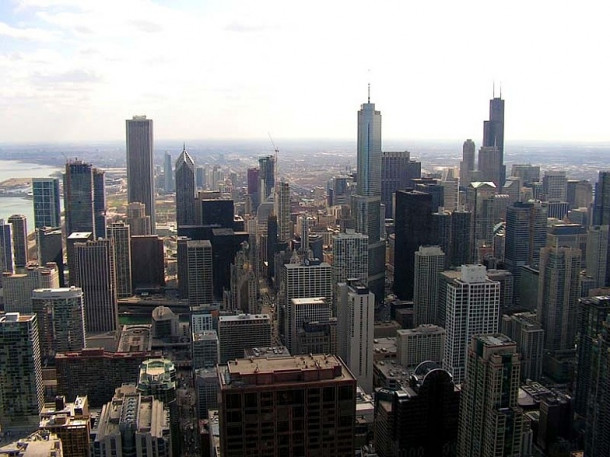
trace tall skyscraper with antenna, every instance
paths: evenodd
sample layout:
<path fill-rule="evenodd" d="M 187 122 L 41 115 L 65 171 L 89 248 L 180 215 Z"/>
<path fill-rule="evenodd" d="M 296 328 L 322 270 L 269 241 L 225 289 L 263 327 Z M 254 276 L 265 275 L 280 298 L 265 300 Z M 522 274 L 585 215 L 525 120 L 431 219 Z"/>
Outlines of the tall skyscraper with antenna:
<path fill-rule="evenodd" d="M 368 288 L 375 296 L 376 301 L 383 300 L 385 277 L 385 244 L 381 239 L 381 167 L 382 161 L 381 138 L 381 113 L 375 109 L 375 104 L 370 102 L 370 85 L 369 83 L 367 102 L 362 104 L 357 116 L 357 177 L 356 194 L 352 199 L 352 211 L 357 232 L 368 235 L 369 241 Z"/>
<path fill-rule="evenodd" d="M 500 188 L 504 185 L 506 172 L 504 162 L 504 113 L 505 103 L 501 96 L 501 89 L 499 97 L 495 97 L 495 87 L 494 85 L 493 97 L 490 101 L 490 109 L 489 120 L 484 121 L 483 148 L 490 147 L 497 147 L 499 154 L 499 168 L 498 172 L 500 177 Z"/>

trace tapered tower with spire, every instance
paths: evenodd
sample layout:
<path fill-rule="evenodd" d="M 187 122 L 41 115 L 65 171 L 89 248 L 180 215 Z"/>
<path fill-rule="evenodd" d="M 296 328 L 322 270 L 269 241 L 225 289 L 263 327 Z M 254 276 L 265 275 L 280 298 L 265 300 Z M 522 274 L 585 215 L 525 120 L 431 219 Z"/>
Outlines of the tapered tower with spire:
<path fill-rule="evenodd" d="M 186 150 L 184 143 L 183 149 L 175 164 L 176 209 L 176 220 L 178 226 L 192 225 L 196 224 L 195 217 L 195 164 L 193 160 Z"/>

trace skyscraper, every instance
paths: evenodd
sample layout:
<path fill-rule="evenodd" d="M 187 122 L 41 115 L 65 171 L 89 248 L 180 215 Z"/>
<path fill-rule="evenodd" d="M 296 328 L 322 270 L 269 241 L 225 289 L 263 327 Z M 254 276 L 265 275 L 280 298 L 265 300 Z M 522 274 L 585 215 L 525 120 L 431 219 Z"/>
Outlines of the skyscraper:
<path fill-rule="evenodd" d="M 65 286 L 63 246 L 62 245 L 62 237 L 63 239 L 61 228 L 36 228 L 36 238 L 37 252 L 39 264 L 44 265 L 50 262 L 54 262 L 58 267 L 59 281 L 60 288 Z"/>
<path fill-rule="evenodd" d="M 28 259 L 28 240 L 27 221 L 26 216 L 16 214 L 9 217 L 8 221 L 12 228 L 13 251 L 15 268 L 22 269 L 27 265 Z"/>
<path fill-rule="evenodd" d="M 309 355 L 304 357 L 260 358 L 252 362 L 248 359 L 238 359 L 218 368 L 218 377 L 220 384 L 220 440 L 223 457 L 241 457 L 248 454 L 259 455 L 303 456 L 324 455 L 343 457 L 354 456 L 354 432 L 356 401 L 356 380 L 340 359 L 331 355 Z"/>
<path fill-rule="evenodd" d="M 277 217 L 278 227 L 278 241 L 283 242 L 287 242 L 291 240 L 293 236 L 293 232 L 290 215 L 291 210 L 290 207 L 290 190 L 289 183 L 281 180 L 276 187 L 276 192 L 274 202 L 274 212 Z"/>
<path fill-rule="evenodd" d="M 511 315 L 503 315 L 501 325 L 503 333 L 517 343 L 517 350 L 521 355 L 521 377 L 523 381 L 530 380 L 537 381 L 541 378 L 543 365 L 544 339 L 544 331 L 537 319 L 535 313 L 527 312 L 524 312 Z"/>
<path fill-rule="evenodd" d="M 0 315 L 0 365 L 2 369 L 2 375 L 0 375 L 0 425 L 3 429 L 13 425 L 21 425 L 38 426 L 39 414 L 44 404 L 44 389 L 41 364 L 38 326 L 36 316 L 32 314 L 7 313 Z"/>
<path fill-rule="evenodd" d="M 4 219 L 0 219 L 0 268 L 1 272 L 6 272 L 13 273 L 14 271 L 13 249 L 12 245 L 11 226 L 10 224 L 5 224 Z M 0 278 L 0 285 L 2 284 Z"/>
<path fill-rule="evenodd" d="M 164 189 L 166 193 L 170 193 L 175 190 L 174 179 L 174 175 L 172 169 L 172 157 L 170 153 L 166 151 L 164 158 Z"/>
<path fill-rule="evenodd" d="M 4 273 L 3 278 L 4 306 L 4 311 L 9 312 L 32 313 L 32 294 L 33 290 L 41 288 L 55 288 L 59 287 L 59 281 L 57 268 L 55 264 L 50 263 L 44 266 L 29 265 L 22 273 L 12 274 Z"/>
<path fill-rule="evenodd" d="M 153 121 L 145 116 L 133 116 L 132 120 L 126 120 L 126 140 L 128 203 L 139 202 L 145 204 L 145 214 L 150 217 L 151 223 L 151 229 L 154 233 L 156 229 L 155 220 L 155 194 L 153 168 Z"/>
<path fill-rule="evenodd" d="M 375 104 L 370 102 L 370 85 L 367 103 L 362 104 L 357 116 L 357 173 L 356 194 L 352 198 L 352 213 L 355 220 L 356 231 L 369 236 L 368 277 L 368 286 L 378 302 L 383 300 L 385 281 L 385 244 L 381 239 L 382 228 L 381 201 L 381 174 L 382 162 L 381 139 L 381 113 L 375 110 Z"/>
<path fill-rule="evenodd" d="M 454 382 L 458 384 L 463 381 L 466 373 L 467 349 L 470 339 L 473 335 L 491 333 L 496 332 L 498 327 L 500 292 L 500 284 L 487 278 L 485 266 L 480 265 L 463 265 L 459 276 L 446 284 L 446 334 L 445 351 L 442 366 L 453 375 Z"/>
<path fill-rule="evenodd" d="M 415 254 L 420 246 L 429 244 L 432 220 L 432 196 L 427 193 L 416 191 L 401 191 L 396 191 L 395 248 L 395 254 L 394 291 L 400 299 L 409 300 L 413 299 Z"/>
<path fill-rule="evenodd" d="M 65 218 L 66 236 L 70 236 L 73 232 L 91 232 L 95 240 L 97 234 L 95 233 L 94 200 L 94 185 L 93 168 L 91 164 L 76 159 L 67 162 L 64 177 L 64 200 Z"/>
<path fill-rule="evenodd" d="M 105 171 L 95 168 L 93 170 L 94 196 L 93 207 L 94 214 L 95 234 L 96 238 L 101 238 L 106 236 L 106 203 L 105 180 Z"/>
<path fill-rule="evenodd" d="M 544 200 L 549 201 L 554 201 L 567 202 L 567 195 L 568 181 L 565 171 L 557 171 L 547 170 L 544 174 L 542 181 Z"/>
<path fill-rule="evenodd" d="M 503 334 L 495 333 L 473 336 L 468 349 L 468 373 L 462 391 L 459 418 L 457 457 L 510 456 L 522 456 L 523 435 L 526 424 L 523 411 L 517 404 L 520 381 L 520 362 L 515 343 Z"/>
<path fill-rule="evenodd" d="M 499 190 L 504 185 L 506 172 L 504 162 L 504 111 L 505 105 L 504 101 L 501 97 L 495 97 L 495 93 L 493 98 L 490 101 L 490 109 L 489 120 L 484 121 L 483 143 L 482 147 L 496 147 L 499 152 L 498 167 L 499 165 L 498 174 L 500 177 Z"/>
<path fill-rule="evenodd" d="M 393 218 L 393 203 L 394 193 L 398 190 L 402 190 L 414 187 L 412 179 L 421 177 L 421 163 L 410 159 L 410 151 L 403 151 L 391 152 L 383 151 L 381 159 L 381 201 L 385 208 L 385 218 Z"/>
<path fill-rule="evenodd" d="M 127 205 L 127 215 L 126 222 L 130 227 L 132 236 L 149 235 L 152 233 L 151 222 L 151 217 L 146 215 L 146 208 L 144 204 L 139 202 L 134 202 Z"/>
<path fill-rule="evenodd" d="M 190 305 L 194 305 L 209 304 L 213 302 L 213 274 L 212 247 L 209 240 L 203 240 L 199 241 L 186 241 L 186 252 L 187 278 L 184 278 L 187 283 L 188 299 Z"/>
<path fill-rule="evenodd" d="M 579 276 L 581 264 L 581 250 L 565 247 L 545 247 L 541 251 L 537 317 L 545 331 L 545 350 L 554 351 L 574 349 L 577 325 L 577 306 L 579 295 Z"/>
<path fill-rule="evenodd" d="M 70 288 L 42 289 L 35 289 L 32 294 L 32 311 L 37 314 L 39 327 L 41 358 L 45 360 L 54 359 L 56 353 L 60 352 L 81 351 L 85 346 L 85 328 L 83 296 L 82 289 L 72 287 Z"/>
<path fill-rule="evenodd" d="M 259 184 L 258 189 L 260 194 L 259 199 L 259 204 L 265 202 L 269 196 L 270 197 L 275 186 L 275 157 L 271 155 L 259 158 Z"/>
<path fill-rule="evenodd" d="M 84 298 L 85 320 L 86 333 L 117 331 L 118 325 L 118 316 L 115 263 L 113 241 L 108 239 L 99 239 L 95 241 L 88 241 L 84 243 L 74 243 L 75 278 L 74 285 L 82 289 Z"/>
<path fill-rule="evenodd" d="M 428 324 L 437 324 L 440 322 L 438 316 L 438 293 L 439 275 L 445 268 L 445 255 L 439 246 L 420 246 L 418 250 L 415 254 L 414 285 L 413 304 L 415 325 Z"/>
<path fill-rule="evenodd" d="M 368 393 L 373 393 L 373 365 L 374 313 L 374 297 L 367 287 L 356 282 L 351 284 L 341 283 L 338 288 L 339 296 L 337 310 L 337 348 L 338 354 L 345 362 L 357 380 L 359 385 Z"/>
<path fill-rule="evenodd" d="M 464 264 L 468 264 L 472 263 L 472 254 L 470 230 L 471 226 L 471 219 L 472 213 L 468 211 L 459 210 L 451 212 L 451 229 L 450 240 L 449 265 L 453 267 L 458 267 Z"/>
<path fill-rule="evenodd" d="M 526 265 L 537 266 L 540 260 L 540 249 L 546 245 L 547 219 L 546 209 L 538 202 L 517 202 L 507 208 L 505 238 L 505 261 L 507 269 L 513 274 L 515 291 L 520 292 L 521 267 Z M 515 293 L 515 302 L 520 304 L 520 293 Z"/>
<path fill-rule="evenodd" d="M 475 168 L 475 151 L 476 147 L 474 141 L 468 138 L 463 144 L 462 153 L 462 160 L 460 163 L 460 186 L 467 187 L 470 183 L 472 177 L 472 173 Z"/>
<path fill-rule="evenodd" d="M 282 284 L 281 297 L 281 306 L 285 308 L 284 317 L 284 343 L 289 350 L 296 346 L 296 334 L 298 329 L 294 327 L 291 317 L 293 315 L 292 304 L 292 298 L 301 298 L 322 297 L 328 300 L 332 298 L 331 273 L 331 266 L 327 263 L 322 263 L 318 260 L 311 260 L 304 264 L 287 264 L 283 266 L 282 270 L 280 283 Z"/>
<path fill-rule="evenodd" d="M 238 359 L 243 357 L 245 349 L 256 347 L 267 347 L 271 345 L 272 331 L 271 317 L 267 314 L 259 314 L 255 315 L 243 314 L 229 316 L 220 316 L 218 322 L 218 334 L 220 353 L 220 363 L 224 364 L 230 360 Z"/>
<path fill-rule="evenodd" d="M 55 178 L 33 178 L 32 182 L 34 217 L 35 228 L 50 227 L 61 227 L 61 222 L 60 215 L 61 211 L 60 206 L 60 198 L 59 179 Z"/>
<path fill-rule="evenodd" d="M 597 391 L 595 384 L 598 366 L 596 362 L 600 361 L 594 357 L 599 348 L 600 336 L 605 330 L 604 325 L 610 313 L 610 298 L 606 296 L 579 298 L 578 309 L 577 332 L 578 337 L 577 352 L 577 362 L 575 397 L 575 412 L 584 417 L 595 410 L 595 397 L 590 403 L 591 390 Z"/>
<path fill-rule="evenodd" d="M 117 295 L 118 298 L 126 298 L 133 295 L 132 290 L 131 257 L 130 226 L 122 222 L 116 222 L 110 224 L 107 229 L 107 237 L 113 241 L 115 260 Z"/>
<path fill-rule="evenodd" d="M 196 225 L 195 206 L 195 162 L 184 148 L 175 164 L 176 208 L 176 221 L 178 226 L 189 225 Z"/>
<path fill-rule="evenodd" d="M 599 171 L 598 181 L 595 185 L 595 192 L 593 212 L 593 225 L 610 225 L 610 171 Z"/>
<path fill-rule="evenodd" d="M 357 279 L 365 284 L 368 279 L 368 236 L 363 234 L 354 232 L 355 231 L 347 228 L 346 232 L 341 232 L 333 237 L 333 250 L 332 277 L 333 285 L 339 282 L 347 282 L 348 279 Z"/>
<path fill-rule="evenodd" d="M 500 173 L 505 169 L 502 165 L 502 154 L 500 150 L 497 146 L 484 146 L 479 149 L 478 164 L 479 175 L 478 178 L 480 181 L 493 182 L 498 190 L 501 188 L 500 181 L 503 177 Z"/>

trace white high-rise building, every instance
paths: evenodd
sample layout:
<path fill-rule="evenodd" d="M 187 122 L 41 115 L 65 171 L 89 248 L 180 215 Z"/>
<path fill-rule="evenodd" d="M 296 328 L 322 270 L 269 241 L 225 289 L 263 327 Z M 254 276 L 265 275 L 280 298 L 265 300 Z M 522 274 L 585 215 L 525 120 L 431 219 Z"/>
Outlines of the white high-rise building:
<path fill-rule="evenodd" d="M 328 322 L 331 316 L 331 308 L 329 300 L 324 297 L 314 297 L 310 298 L 293 298 L 291 301 L 291 325 L 295 330 L 293 337 L 291 340 L 292 347 L 288 347 L 290 354 L 294 356 L 298 354 L 298 347 L 297 334 L 299 329 L 302 328 L 305 322 Z"/>
<path fill-rule="evenodd" d="M 351 284 L 341 283 L 338 288 L 340 296 L 338 301 L 337 318 L 337 346 L 338 354 L 345 362 L 361 387 L 368 393 L 372 393 L 373 385 L 374 324 L 374 314 L 375 298 L 373 293 L 365 286 L 357 283 Z"/>
<path fill-rule="evenodd" d="M 423 324 L 413 329 L 398 329 L 396 336 L 397 358 L 400 365 L 407 367 L 414 367 L 425 361 L 433 361 L 438 363 L 442 360 L 444 349 L 446 332 L 443 328 L 436 325 L 427 324 Z"/>
<path fill-rule="evenodd" d="M 333 237 L 333 258 L 332 267 L 333 283 L 345 282 L 349 279 L 356 279 L 366 284 L 368 280 L 368 236 L 360 233 L 356 233 L 353 229 L 347 229 L 346 232 L 342 232 Z"/>
<path fill-rule="evenodd" d="M 38 318 L 38 325 L 40 333 L 41 358 L 53 358 L 57 352 L 79 351 L 86 347 L 83 293 L 79 288 L 71 287 L 69 288 L 39 289 L 32 291 L 32 307 Z"/>
<path fill-rule="evenodd" d="M 296 347 L 296 336 L 297 330 L 294 326 L 292 303 L 292 298 L 301 298 L 322 297 L 328 300 L 332 298 L 331 267 L 328 263 L 322 263 L 317 260 L 309 260 L 304 264 L 287 264 L 283 266 L 281 273 L 281 305 L 285 306 L 284 321 L 284 342 L 287 348 L 290 350 Z"/>
<path fill-rule="evenodd" d="M 438 304 L 439 274 L 444 270 L 445 262 L 445 254 L 439 246 L 420 246 L 418 252 L 415 253 L 414 288 L 413 302 L 416 325 L 425 324 L 439 324 L 440 320 L 438 316 Z"/>
<path fill-rule="evenodd" d="M 500 294 L 500 283 L 487 278 L 485 265 L 462 265 L 460 277 L 446 284 L 446 338 L 444 356 L 442 364 L 444 369 L 451 373 L 456 384 L 462 383 L 466 374 L 467 352 L 472 336 L 479 334 L 495 333 L 498 329 Z"/>
<path fill-rule="evenodd" d="M 271 346 L 272 327 L 270 315 L 266 314 L 253 315 L 247 314 L 242 314 L 231 316 L 220 316 L 218 323 L 218 336 L 220 352 L 220 363 L 223 364 L 230 360 L 238 359 L 243 357 L 245 349 L 265 347 Z"/>

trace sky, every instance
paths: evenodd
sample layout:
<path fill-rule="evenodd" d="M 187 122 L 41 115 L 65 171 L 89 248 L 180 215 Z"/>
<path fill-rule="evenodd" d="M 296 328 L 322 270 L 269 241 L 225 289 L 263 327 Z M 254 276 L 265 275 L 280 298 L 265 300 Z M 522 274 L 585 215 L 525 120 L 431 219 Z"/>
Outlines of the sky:
<path fill-rule="evenodd" d="M 155 138 L 179 141 L 193 139 L 262 139 L 270 133 L 276 139 L 356 139 L 356 112 L 367 97 L 367 84 L 371 83 L 371 100 L 382 113 L 384 139 L 440 140 L 472 138 L 479 145 L 494 86 L 506 101 L 505 140 L 576 141 L 610 141 L 608 107 L 610 103 L 610 63 L 607 30 L 607 6 L 601 1 L 493 1 L 333 0 L 300 2 L 265 0 L 0 0 L 0 142 L 65 142 L 125 140 L 125 120 L 141 113 L 154 120 Z"/>

